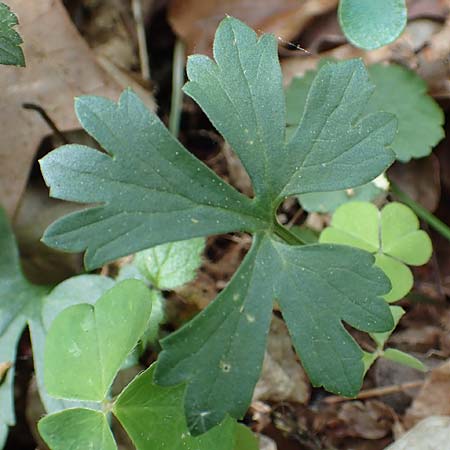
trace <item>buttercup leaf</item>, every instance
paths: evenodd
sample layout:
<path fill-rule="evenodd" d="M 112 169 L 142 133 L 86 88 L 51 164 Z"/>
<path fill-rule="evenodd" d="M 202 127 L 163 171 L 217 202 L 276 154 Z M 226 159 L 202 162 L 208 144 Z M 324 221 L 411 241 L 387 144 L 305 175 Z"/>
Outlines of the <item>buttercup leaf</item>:
<path fill-rule="evenodd" d="M 396 118 L 385 112 L 363 113 L 374 88 L 361 60 L 327 64 L 320 69 L 309 90 L 302 119 L 288 138 L 285 134 L 286 114 L 276 39 L 272 36 L 257 37 L 256 33 L 238 20 L 228 17 L 219 25 L 214 45 L 214 60 L 201 56 L 190 57 L 187 68 L 189 81 L 184 90 L 199 104 L 239 157 L 250 175 L 256 196 L 250 199 L 237 192 L 196 159 L 173 138 L 155 115 L 148 112 L 133 92 L 125 91 L 118 103 L 91 97 L 78 99 L 76 109 L 82 125 L 108 153 L 78 146 L 66 146 L 49 154 L 40 163 L 53 197 L 96 205 L 60 219 L 47 230 L 44 240 L 47 244 L 68 251 L 86 251 L 85 263 L 91 269 L 115 258 L 160 244 L 233 231 L 254 233 L 252 248 L 226 289 L 190 323 L 162 342 L 163 350 L 155 374 L 156 383 L 167 385 L 186 383 L 185 406 L 188 426 L 193 434 L 202 433 L 220 423 L 226 416 L 241 417 L 247 408 L 260 371 L 273 302 L 278 300 L 302 361 L 314 384 L 347 395 L 355 395 L 361 385 L 364 369 L 362 352 L 343 326 L 343 322 L 367 332 L 382 332 L 392 329 L 392 317 L 382 297 L 390 288 L 382 271 L 373 266 L 374 258 L 364 251 L 329 245 L 298 246 L 300 238 L 277 223 L 275 213 L 280 203 L 290 195 L 351 188 L 368 183 L 386 169 L 395 158 L 389 146 L 396 135 Z"/>

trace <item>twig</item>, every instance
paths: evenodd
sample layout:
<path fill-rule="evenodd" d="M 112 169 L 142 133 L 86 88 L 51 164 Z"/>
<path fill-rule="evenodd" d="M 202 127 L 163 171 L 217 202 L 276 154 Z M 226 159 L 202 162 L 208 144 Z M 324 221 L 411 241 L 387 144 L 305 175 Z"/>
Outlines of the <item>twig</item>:
<path fill-rule="evenodd" d="M 423 386 L 424 380 L 419 381 L 414 381 L 401 384 L 394 385 L 364 390 L 359 393 L 355 398 L 349 398 L 338 396 L 333 396 L 327 397 L 322 401 L 327 404 L 335 404 L 348 401 L 359 400 L 383 396 L 404 391 L 405 390 L 416 388 Z"/>
<path fill-rule="evenodd" d="M 177 39 L 174 50 L 173 61 L 172 89 L 171 102 L 171 108 L 169 124 L 169 129 L 174 136 L 178 136 L 179 132 L 182 107 L 183 94 L 182 87 L 184 83 L 185 59 L 185 51 L 183 42 L 179 39 Z"/>
<path fill-rule="evenodd" d="M 150 65 L 147 44 L 146 36 L 145 27 L 143 16 L 141 0 L 132 0 L 132 9 L 134 18 L 136 25 L 137 36 L 138 42 L 139 54 L 142 78 L 148 82 L 151 78 Z"/>
<path fill-rule="evenodd" d="M 41 106 L 31 103 L 23 103 L 22 106 L 25 109 L 32 110 L 38 112 L 42 118 L 53 132 L 59 138 L 63 144 L 68 144 L 70 143 L 61 131 L 59 130 L 54 122 L 47 113 Z"/>

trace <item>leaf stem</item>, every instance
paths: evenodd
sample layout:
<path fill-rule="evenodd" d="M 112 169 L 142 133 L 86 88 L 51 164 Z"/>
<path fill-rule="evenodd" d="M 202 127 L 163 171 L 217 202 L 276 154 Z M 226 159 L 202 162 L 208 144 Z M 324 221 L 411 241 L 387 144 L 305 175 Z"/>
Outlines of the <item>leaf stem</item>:
<path fill-rule="evenodd" d="M 444 237 L 450 241 L 450 227 L 440 220 L 421 205 L 414 200 L 407 194 L 394 182 L 390 181 L 391 187 L 391 192 L 401 201 L 411 208 L 416 214 Z"/>
<path fill-rule="evenodd" d="M 174 50 L 173 61 L 172 86 L 171 103 L 171 107 L 169 123 L 169 129 L 174 136 L 177 137 L 179 133 L 182 105 L 183 94 L 182 87 L 184 83 L 185 59 L 185 51 L 184 44 L 181 39 L 177 39 Z"/>
<path fill-rule="evenodd" d="M 274 231 L 276 235 L 282 239 L 287 243 L 291 245 L 303 245 L 307 243 L 301 239 L 286 228 L 281 225 L 276 221 L 274 221 L 273 228 Z"/>

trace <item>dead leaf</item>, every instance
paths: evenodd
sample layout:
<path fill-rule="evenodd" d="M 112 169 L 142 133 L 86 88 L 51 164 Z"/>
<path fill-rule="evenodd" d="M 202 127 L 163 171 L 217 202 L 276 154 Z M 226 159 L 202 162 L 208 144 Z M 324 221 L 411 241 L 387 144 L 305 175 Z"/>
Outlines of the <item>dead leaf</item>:
<path fill-rule="evenodd" d="M 177 35 L 181 37 L 187 45 L 188 53 L 198 53 L 211 54 L 213 38 L 218 24 L 227 14 L 242 20 L 260 33 L 273 33 L 283 41 L 289 41 L 299 34 L 306 25 L 314 18 L 335 8 L 338 0 L 267 0 L 263 2 L 256 0 L 172 0 L 169 7 L 169 21 Z"/>
<path fill-rule="evenodd" d="M 450 417 L 437 417 L 430 417 L 419 423 L 399 440 L 384 450 L 446 450 L 449 448 L 450 436 Z"/>
<path fill-rule="evenodd" d="M 12 363 L 10 362 L 0 362 L 0 383 L 2 382 L 8 371 L 12 366 Z"/>
<path fill-rule="evenodd" d="M 389 171 L 389 178 L 399 185 L 402 190 L 427 209 L 432 212 L 436 210 L 439 204 L 441 192 L 440 181 L 439 161 L 433 153 L 429 157 L 417 160 L 413 160 L 406 164 L 398 163 L 391 167 Z"/>
<path fill-rule="evenodd" d="M 434 415 L 443 415 L 450 416 L 450 359 L 447 362 L 432 370 L 427 377 L 423 386 L 414 400 L 412 406 L 407 410 L 404 421 L 407 428 L 411 427 L 424 418 Z"/>
<path fill-rule="evenodd" d="M 396 419 L 396 414 L 388 405 L 376 400 L 372 400 L 364 402 L 357 401 L 344 403 L 341 408 L 338 414 L 338 418 L 345 423 L 345 428 L 341 431 L 348 437 L 355 437 L 373 440 L 380 439 L 390 434 Z"/>
<path fill-rule="evenodd" d="M 1 142 L 0 157 L 0 202 L 6 209 L 10 217 L 14 214 L 27 182 L 28 175 L 36 152 L 43 137 L 51 133 L 48 126 L 36 112 L 23 109 L 22 103 L 36 103 L 47 111 L 60 130 L 67 130 L 79 127 L 73 108 L 73 97 L 81 95 L 90 94 L 101 95 L 116 99 L 120 93 L 121 87 L 107 75 L 97 63 L 95 57 L 70 20 L 65 9 L 60 0 L 43 0 L 35 1 L 11 0 L 7 3 L 17 13 L 20 20 L 20 32 L 25 43 L 24 48 L 27 67 L 22 69 L 12 67 L 4 68 L 0 71 L 0 84 L 2 88 Z"/>
<path fill-rule="evenodd" d="M 253 397 L 253 401 L 261 400 L 265 400 L 273 402 L 288 402 L 305 403 L 309 400 L 310 392 L 310 386 L 306 375 L 297 358 L 292 346 L 291 340 L 285 324 L 282 320 L 274 316 L 272 320 L 268 341 L 267 349 L 264 361 L 261 377 L 256 386 Z"/>

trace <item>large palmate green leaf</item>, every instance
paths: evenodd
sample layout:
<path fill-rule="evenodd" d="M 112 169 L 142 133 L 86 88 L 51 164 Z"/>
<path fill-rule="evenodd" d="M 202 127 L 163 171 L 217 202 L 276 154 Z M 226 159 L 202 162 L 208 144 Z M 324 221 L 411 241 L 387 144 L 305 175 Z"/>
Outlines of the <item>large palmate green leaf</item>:
<path fill-rule="evenodd" d="M 426 84 L 415 72 L 394 64 L 390 65 L 375 64 L 368 68 L 371 81 L 376 85 L 375 91 L 365 105 L 364 110 L 367 114 L 379 111 L 384 111 L 394 114 L 398 120 L 398 131 L 392 144 L 397 159 L 401 161 L 408 161 L 412 158 L 419 158 L 430 154 L 431 150 L 444 136 L 443 124 L 444 120 L 444 113 L 432 97 L 426 94 L 427 88 Z M 309 71 L 302 77 L 294 78 L 286 90 L 287 116 L 288 129 L 297 126 L 302 117 L 306 102 L 306 98 L 317 71 Z M 327 60 L 323 60 L 319 66 L 327 64 Z"/>
<path fill-rule="evenodd" d="M 184 386 L 179 386 L 167 388 L 158 386 L 153 383 L 154 365 L 133 380 L 118 397 L 113 408 L 113 412 L 129 435 L 138 450 L 228 450 L 232 449 L 236 431 L 236 424 L 234 420 L 228 419 L 223 423 L 202 436 L 194 437 L 190 435 L 186 422 L 183 405 L 184 395 Z"/>
<path fill-rule="evenodd" d="M 156 372 L 156 379 L 160 384 L 169 385 L 188 380 L 186 398 L 188 406 L 187 417 L 191 430 L 196 433 L 200 433 L 221 422 L 227 413 L 240 418 L 245 412 L 261 369 L 273 300 L 278 300 L 297 350 L 313 384 L 344 395 L 355 396 L 361 384 L 364 371 L 361 350 L 342 325 L 342 320 L 363 331 L 382 331 L 392 320 L 388 307 L 380 297 L 390 289 L 382 271 L 373 269 L 374 258 L 365 252 L 345 247 L 323 245 L 289 246 L 266 237 L 257 236 L 239 271 L 227 287 L 212 304 L 186 326 L 162 341 L 163 349 Z"/>
<path fill-rule="evenodd" d="M 18 23 L 17 17 L 15 15 L 6 4 L 0 2 L 0 64 L 21 66 L 25 66 L 25 62 L 23 52 L 20 46 L 23 42 L 19 34 L 13 29 Z"/>
<path fill-rule="evenodd" d="M 374 89 L 360 60 L 328 64 L 319 71 L 312 84 L 302 119 L 289 138 L 285 137 L 285 104 L 275 36 L 260 37 L 237 19 L 225 18 L 218 28 L 214 45 L 214 60 L 201 56 L 190 57 L 188 65 L 189 81 L 184 89 L 201 107 L 236 152 L 251 177 L 256 195 L 254 199 L 247 198 L 222 181 L 178 143 L 132 92 L 124 92 L 118 104 L 95 97 L 78 99 L 76 109 L 82 125 L 108 153 L 77 146 L 66 146 L 49 154 L 41 162 L 44 177 L 54 197 L 96 205 L 60 219 L 47 230 L 43 241 L 54 247 L 72 251 L 86 250 L 86 265 L 92 268 L 112 259 L 153 245 L 217 233 L 240 230 L 255 233 L 253 247 L 230 284 L 208 308 L 184 328 L 166 340 L 156 375 L 157 383 L 169 385 L 188 382 L 185 404 L 189 428 L 195 433 L 201 433 L 222 421 L 226 414 L 239 418 L 245 412 L 260 371 L 273 300 L 279 301 L 295 344 L 314 384 L 348 395 L 354 395 L 361 385 L 363 373 L 362 352 L 343 327 L 342 321 L 366 331 L 388 331 L 392 326 L 391 314 L 382 297 L 390 288 L 381 270 L 372 267 L 373 257 L 362 251 L 336 246 L 290 247 L 277 241 L 276 234 L 291 244 L 299 243 L 298 238 L 276 222 L 276 208 L 287 196 L 303 193 L 351 188 L 373 180 L 392 163 L 395 154 L 388 148 L 396 134 L 396 118 L 389 113 L 379 112 L 364 115 L 363 111 Z M 337 269 L 330 272 L 329 261 Z"/>
<path fill-rule="evenodd" d="M 356 46 L 368 50 L 372 50 L 381 47 L 390 43 L 399 37 L 406 25 L 407 21 L 407 12 L 405 0 L 340 0 L 339 9 L 339 20 L 343 31 L 350 42 Z"/>
<path fill-rule="evenodd" d="M 384 271 L 391 281 L 392 288 L 385 298 L 390 303 L 401 299 L 410 291 L 413 285 L 413 276 L 406 264 L 413 265 L 423 265 L 430 259 L 432 251 L 432 243 L 426 232 L 419 229 L 419 220 L 412 210 L 403 204 L 395 202 L 387 204 L 380 213 L 374 204 L 366 202 L 354 202 L 342 206 L 334 213 L 331 225 L 321 233 L 320 242 L 349 245 L 366 250 L 376 255 L 377 265 Z"/>

